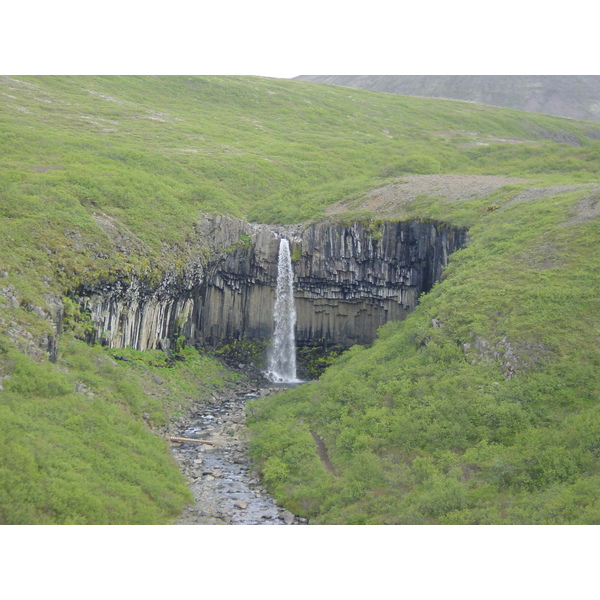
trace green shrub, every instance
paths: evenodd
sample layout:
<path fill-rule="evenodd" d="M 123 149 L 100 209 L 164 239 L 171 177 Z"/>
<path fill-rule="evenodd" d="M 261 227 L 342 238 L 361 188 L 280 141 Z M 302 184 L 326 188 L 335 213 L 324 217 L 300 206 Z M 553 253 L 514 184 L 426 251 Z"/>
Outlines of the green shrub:
<path fill-rule="evenodd" d="M 392 167 L 387 168 L 385 172 L 386 176 L 395 176 L 405 174 L 427 174 L 438 173 L 442 171 L 440 163 L 435 159 L 430 156 L 424 155 L 410 155 L 405 157 L 404 157 Z"/>

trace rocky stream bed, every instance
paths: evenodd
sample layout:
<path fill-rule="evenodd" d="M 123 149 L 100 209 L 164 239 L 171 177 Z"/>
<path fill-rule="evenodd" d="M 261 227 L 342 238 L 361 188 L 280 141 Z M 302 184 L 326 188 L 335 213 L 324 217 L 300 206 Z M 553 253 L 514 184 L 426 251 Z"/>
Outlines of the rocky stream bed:
<path fill-rule="evenodd" d="M 194 503 L 186 508 L 174 524 L 181 525 L 284 525 L 308 524 L 307 520 L 294 515 L 289 511 L 279 507 L 263 486 L 248 454 L 247 432 L 245 424 L 246 405 L 257 398 L 279 392 L 282 388 L 242 384 L 206 402 L 200 402 L 192 407 L 188 414 L 172 427 L 168 435 L 175 438 L 187 438 L 209 443 L 171 441 L 172 452 L 188 482 L 195 499 Z"/>

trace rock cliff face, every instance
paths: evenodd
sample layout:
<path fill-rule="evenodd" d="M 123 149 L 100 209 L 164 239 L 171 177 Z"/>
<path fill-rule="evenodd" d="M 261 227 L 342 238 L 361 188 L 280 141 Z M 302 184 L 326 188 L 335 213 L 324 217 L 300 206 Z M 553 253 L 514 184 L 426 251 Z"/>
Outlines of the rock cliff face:
<path fill-rule="evenodd" d="M 396 222 L 383 224 L 375 229 L 358 223 L 348 227 L 321 224 L 304 230 L 298 249 L 301 254 L 296 266 L 297 279 L 298 341 L 307 344 L 322 341 L 347 345 L 370 342 L 374 339 L 377 328 L 390 320 L 402 320 L 415 307 L 420 294 L 429 291 L 447 263 L 449 254 L 465 243 L 465 233 L 423 223 Z"/>
<path fill-rule="evenodd" d="M 294 269 L 297 318 L 296 342 L 305 345 L 369 343 L 374 339 L 377 328 L 390 320 L 401 320 L 414 309 L 421 293 L 428 291 L 441 274 L 450 254 L 465 244 L 466 232 L 430 223 L 389 222 L 376 225 L 356 223 L 349 226 L 326 223 L 290 226 L 275 226 L 252 224 L 223 216 L 205 219 L 198 224 L 195 244 L 202 259 L 186 267 L 184 275 L 165 274 L 160 284 L 151 288 L 135 278 L 128 283 L 120 282 L 80 290 L 80 301 L 90 312 L 97 339 L 112 347 L 130 346 L 139 349 L 165 347 L 176 335 L 184 335 L 189 342 L 210 345 L 233 339 L 269 339 L 272 333 L 279 240 L 282 235 L 290 240 Z"/>

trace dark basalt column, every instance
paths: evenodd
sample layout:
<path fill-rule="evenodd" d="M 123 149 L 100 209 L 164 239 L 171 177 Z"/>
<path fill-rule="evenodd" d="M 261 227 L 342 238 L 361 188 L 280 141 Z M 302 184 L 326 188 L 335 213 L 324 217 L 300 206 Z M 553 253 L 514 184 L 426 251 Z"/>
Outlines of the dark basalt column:
<path fill-rule="evenodd" d="M 466 243 L 466 230 L 450 228 L 434 223 L 388 222 L 378 224 L 357 223 L 347 226 L 325 222 L 311 225 L 277 226 L 251 224 L 224 216 L 205 219 L 198 224 L 196 245 L 205 262 L 193 266 L 189 280 L 165 276 L 160 285 L 151 291 L 135 281 L 114 288 L 86 289 L 80 300 L 90 311 L 98 339 L 111 346 L 132 346 L 139 349 L 159 347 L 167 338 L 183 333 L 191 343 L 215 345 L 224 340 L 249 339 L 269 339 L 272 334 L 279 240 L 282 235 L 290 240 L 293 262 L 297 320 L 296 341 L 301 345 L 357 344 L 373 342 L 378 328 L 389 321 L 404 319 L 415 307 L 421 294 L 430 290 L 448 262 L 448 256 Z"/>

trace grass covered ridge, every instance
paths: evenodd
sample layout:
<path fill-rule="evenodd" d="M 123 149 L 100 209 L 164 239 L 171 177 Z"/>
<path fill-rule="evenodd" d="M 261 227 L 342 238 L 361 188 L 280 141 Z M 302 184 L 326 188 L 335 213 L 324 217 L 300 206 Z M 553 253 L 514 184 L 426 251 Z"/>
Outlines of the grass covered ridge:
<path fill-rule="evenodd" d="M 448 173 L 500 175 L 533 178 L 532 184 L 596 182 L 600 166 L 600 124 L 493 108 L 464 102 L 396 96 L 290 81 L 245 77 L 48 77 L 0 77 L 0 234 L 4 240 L 0 269 L 6 270 L 10 284 L 20 269 L 45 273 L 62 288 L 76 279 L 95 279 L 119 271 L 150 271 L 165 264 L 185 241 L 201 213 L 217 212 L 261 222 L 288 223 L 321 218 L 329 205 L 408 174 Z M 43 294 L 30 276 L 18 283 L 38 300 Z"/>

